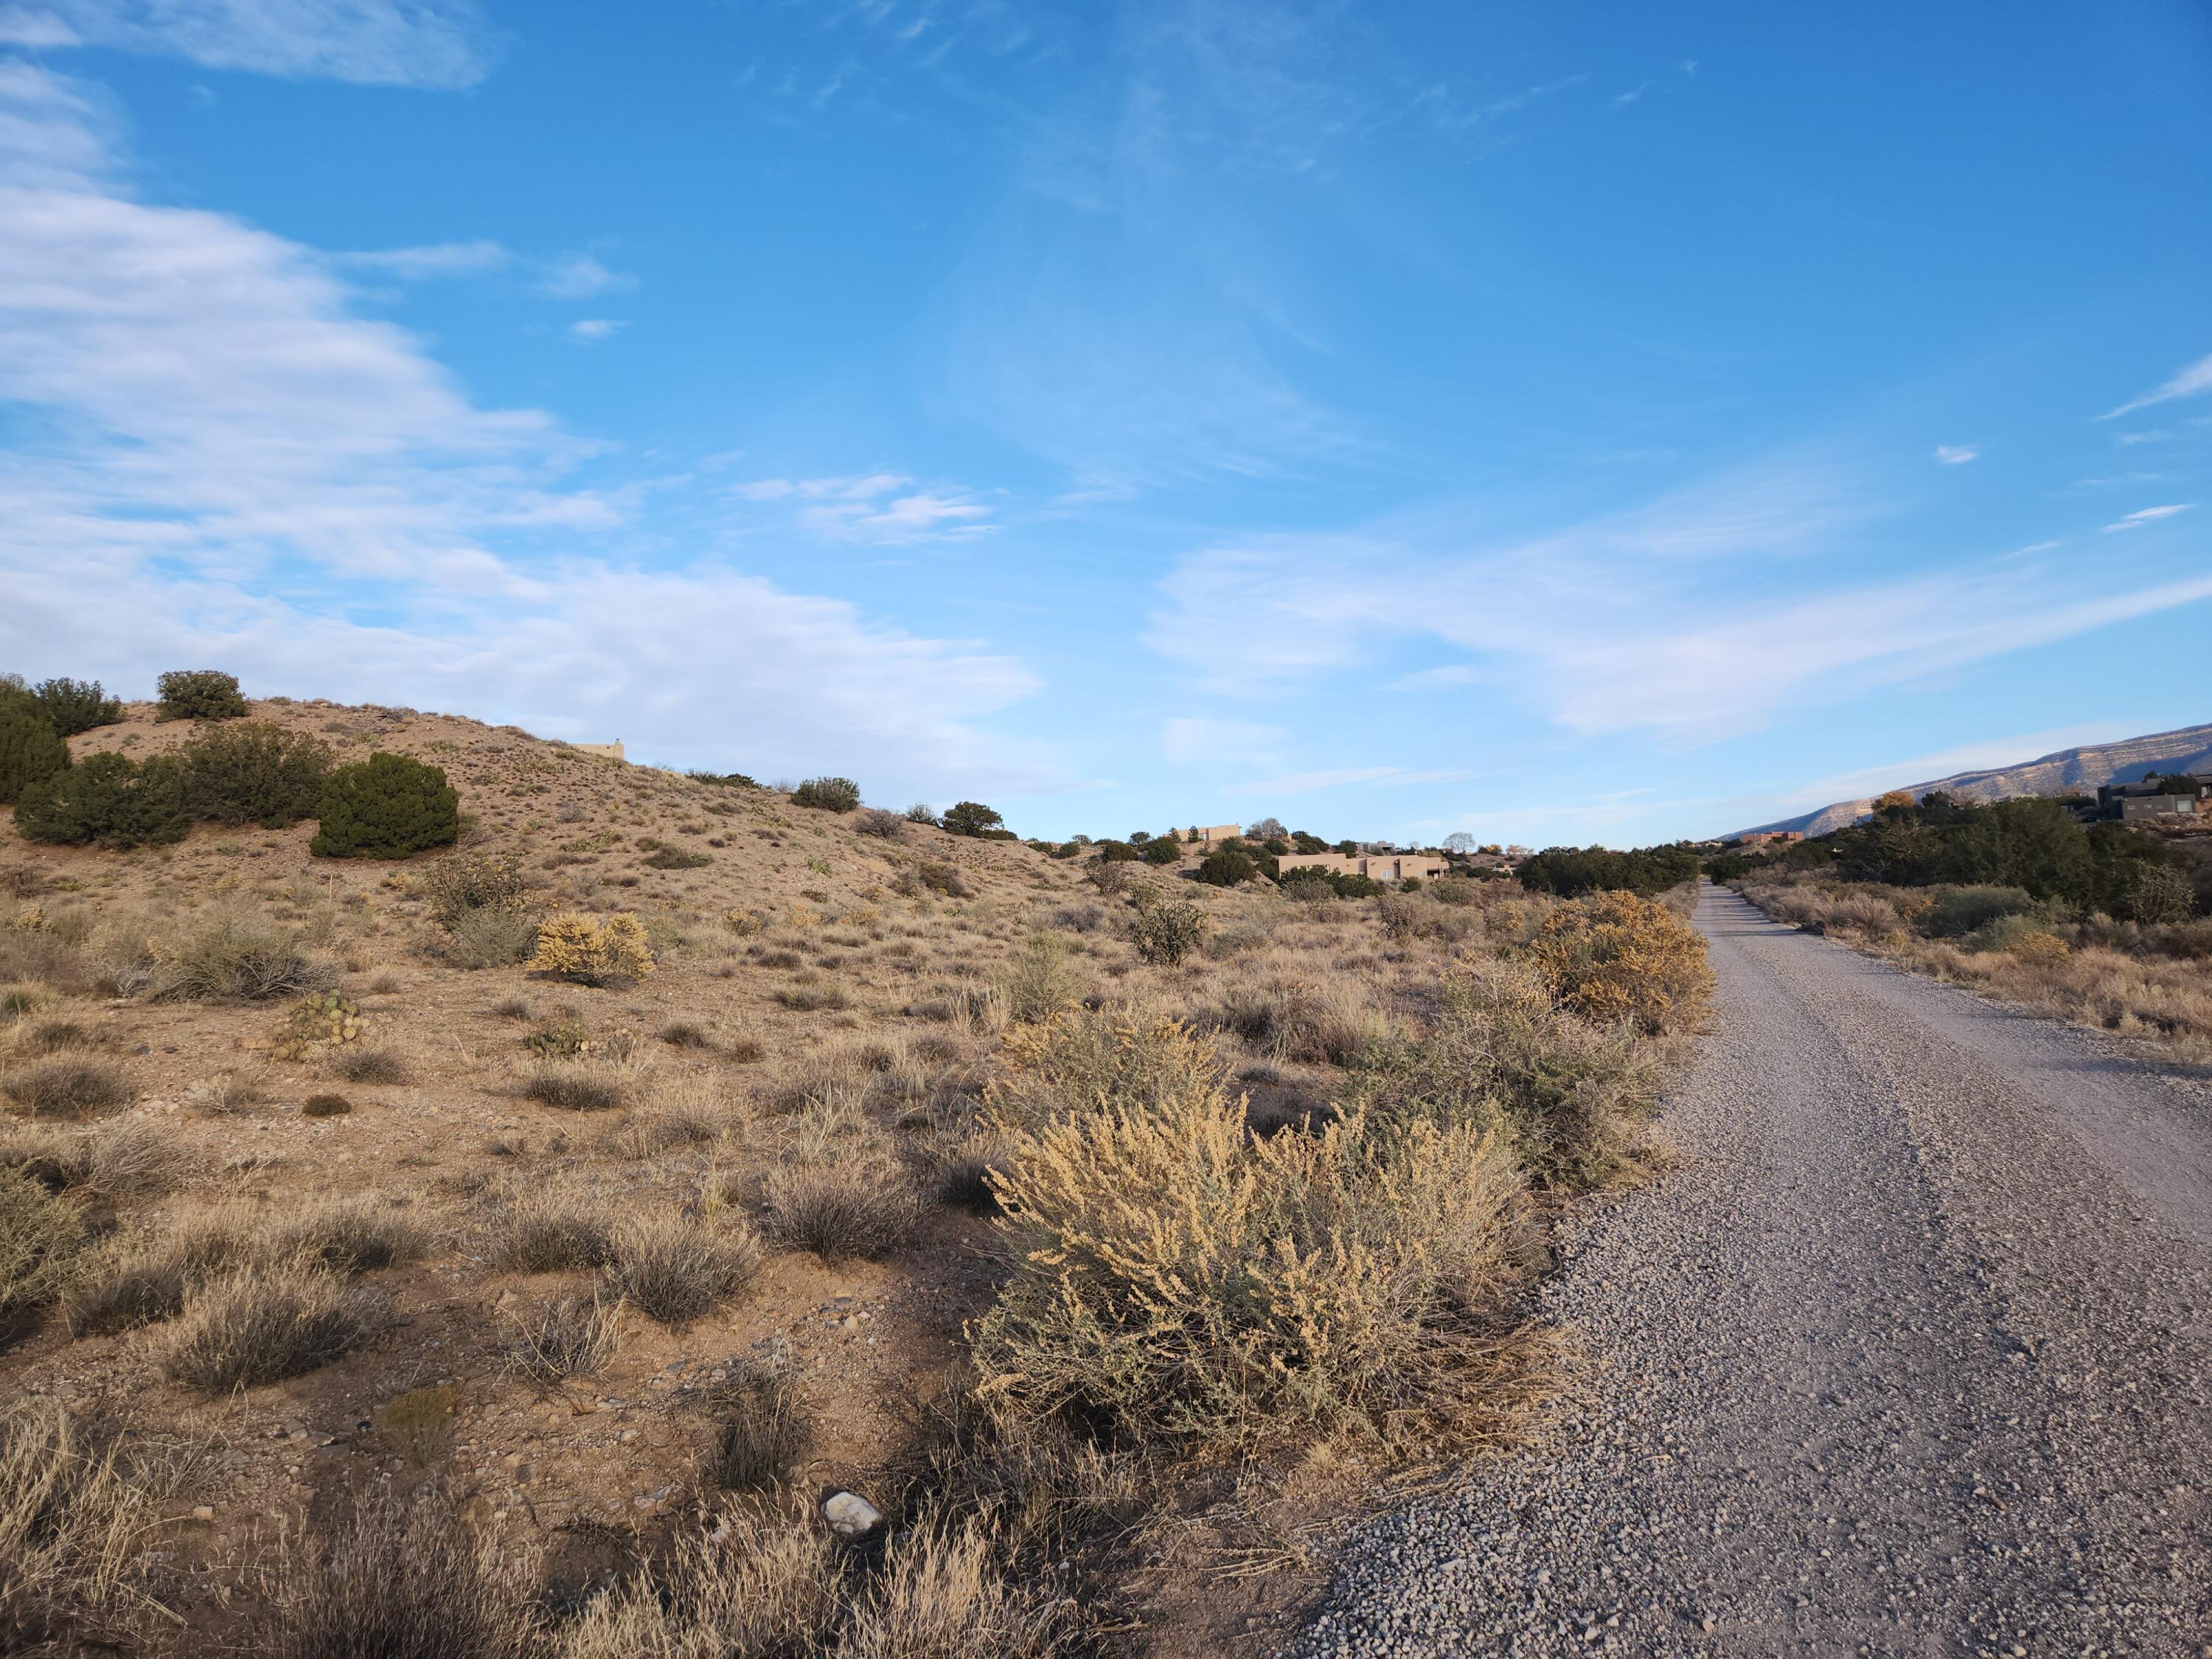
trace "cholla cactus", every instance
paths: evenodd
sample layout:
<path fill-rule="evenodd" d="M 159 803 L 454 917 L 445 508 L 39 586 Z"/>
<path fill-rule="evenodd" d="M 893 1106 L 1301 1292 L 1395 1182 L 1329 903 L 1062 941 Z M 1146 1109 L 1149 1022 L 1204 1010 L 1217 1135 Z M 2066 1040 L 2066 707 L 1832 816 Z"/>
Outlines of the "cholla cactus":
<path fill-rule="evenodd" d="M 311 999 L 291 1008 L 270 1044 L 270 1052 L 276 1058 L 289 1060 L 305 1060 L 319 1048 L 349 1045 L 359 1042 L 365 1028 L 358 1006 L 334 991 Z"/>
<path fill-rule="evenodd" d="M 634 913 L 619 913 L 600 921 L 580 913 L 565 913 L 553 916 L 539 925 L 535 954 L 526 965 L 527 970 L 592 986 L 643 978 L 655 969 L 643 925 Z"/>
<path fill-rule="evenodd" d="M 45 931 L 47 926 L 42 907 L 33 904 L 20 909 L 6 921 L 4 927 L 10 931 L 33 933 Z"/>

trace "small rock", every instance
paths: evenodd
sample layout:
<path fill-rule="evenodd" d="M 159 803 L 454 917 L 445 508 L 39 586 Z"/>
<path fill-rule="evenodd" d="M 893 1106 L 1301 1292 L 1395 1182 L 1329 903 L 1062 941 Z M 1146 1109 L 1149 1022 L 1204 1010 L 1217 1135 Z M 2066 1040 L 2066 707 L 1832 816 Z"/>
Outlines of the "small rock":
<path fill-rule="evenodd" d="M 845 1539 L 856 1539 L 865 1536 L 880 1524 L 883 1519 L 882 1513 L 866 1499 L 850 1492 L 840 1492 L 824 1502 L 823 1508 L 823 1516 L 834 1531 Z"/>
<path fill-rule="evenodd" d="M 211 1505 L 202 1504 L 194 1507 L 191 1512 L 194 1521 L 210 1522 L 215 1518 L 215 1511 Z"/>

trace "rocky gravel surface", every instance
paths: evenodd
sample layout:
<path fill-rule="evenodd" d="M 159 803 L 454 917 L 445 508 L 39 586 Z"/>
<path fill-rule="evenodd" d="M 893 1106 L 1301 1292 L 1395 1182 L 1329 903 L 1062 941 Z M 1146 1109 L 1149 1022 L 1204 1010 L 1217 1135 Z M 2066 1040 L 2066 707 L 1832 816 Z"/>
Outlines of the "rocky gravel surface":
<path fill-rule="evenodd" d="M 1699 1068 L 1665 1113 L 1684 1163 L 1662 1182 L 1585 1207 L 1565 1229 L 1550 1307 L 1577 1339 L 1569 1399 L 1539 1444 L 1474 1468 L 1460 1487 L 1369 1523 L 1347 1541 L 1329 1597 L 1289 1651 L 1299 1659 L 1358 1655 L 2181 1655 L 2212 1658 L 2212 1094 L 2204 1076 L 2081 1031 L 2023 1016 L 1770 922 L 1734 895 L 1709 890 L 1698 911 L 1719 981 L 1719 1024 Z"/>

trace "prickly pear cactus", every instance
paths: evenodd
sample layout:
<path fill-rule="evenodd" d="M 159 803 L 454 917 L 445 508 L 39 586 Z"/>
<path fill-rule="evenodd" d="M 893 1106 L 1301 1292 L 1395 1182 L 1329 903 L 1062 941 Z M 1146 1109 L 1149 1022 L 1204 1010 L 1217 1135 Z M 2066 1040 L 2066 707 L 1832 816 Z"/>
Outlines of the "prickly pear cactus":
<path fill-rule="evenodd" d="M 335 992 L 328 992 L 291 1007 L 271 1042 L 270 1053 L 276 1058 L 290 1060 L 304 1060 L 319 1048 L 351 1044 L 361 1040 L 364 1026 L 358 1005 Z"/>

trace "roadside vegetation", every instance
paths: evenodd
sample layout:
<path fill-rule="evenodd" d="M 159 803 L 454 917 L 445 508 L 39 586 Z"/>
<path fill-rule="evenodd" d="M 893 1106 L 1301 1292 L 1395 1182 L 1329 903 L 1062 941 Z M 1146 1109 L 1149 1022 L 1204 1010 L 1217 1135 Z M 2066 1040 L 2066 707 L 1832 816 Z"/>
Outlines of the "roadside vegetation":
<path fill-rule="evenodd" d="M 2212 833 L 2149 831 L 2114 823 L 2081 824 L 2057 801 L 2027 799 L 1964 806 L 1935 793 L 1917 801 L 1902 795 L 1885 798 L 1869 822 L 1766 855 L 1723 854 L 1711 868 L 1771 916 L 1929 973 L 2102 1030 L 2164 1040 L 2196 1053 L 2212 1051 Z"/>
<path fill-rule="evenodd" d="M 1528 1314 L 1551 1215 L 1663 1159 L 1648 1120 L 1711 992 L 1701 944 L 1656 866 L 1559 896 L 1500 879 L 1274 878 L 1312 837 L 1267 823 L 1231 846 L 1167 836 L 1029 846 L 983 804 L 872 809 L 847 777 L 768 788 L 742 773 L 676 775 L 441 714 L 262 699 L 213 671 L 163 678 L 164 702 L 112 707 L 96 685 L 0 708 L 44 727 L 0 861 L 0 1380 L 19 1407 L 0 1419 L 0 1646 L 9 1651 L 481 1656 L 1051 1655 L 1140 1650 L 1147 1632 L 1215 1646 L 1308 1583 L 1322 1524 L 1394 1478 L 1515 1439 L 1547 1395 L 1555 1339 Z M 1221 1574 L 1273 1591 L 1226 1604 Z"/>

